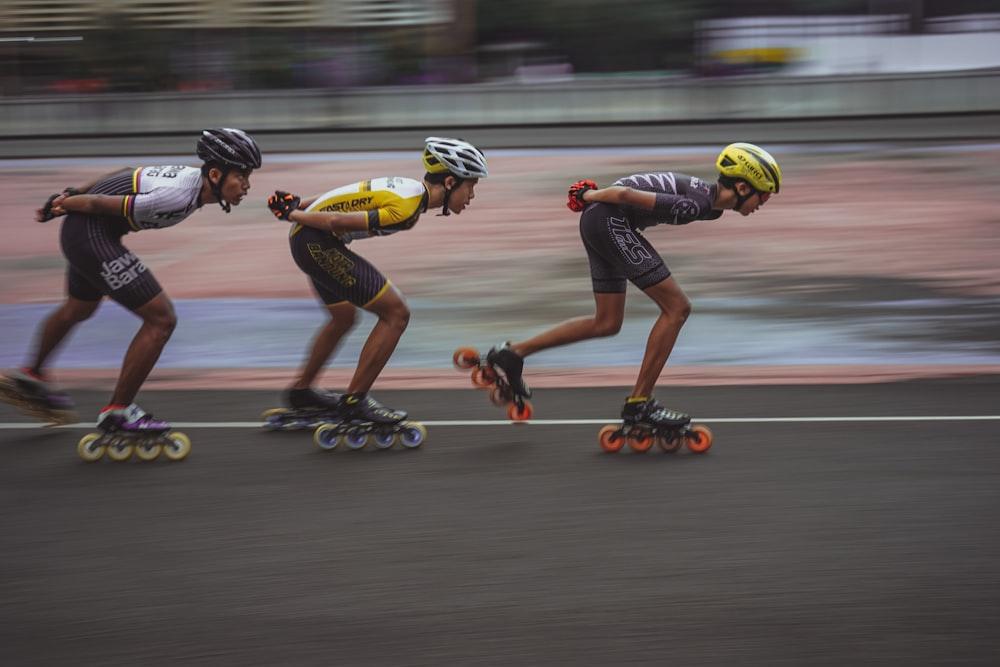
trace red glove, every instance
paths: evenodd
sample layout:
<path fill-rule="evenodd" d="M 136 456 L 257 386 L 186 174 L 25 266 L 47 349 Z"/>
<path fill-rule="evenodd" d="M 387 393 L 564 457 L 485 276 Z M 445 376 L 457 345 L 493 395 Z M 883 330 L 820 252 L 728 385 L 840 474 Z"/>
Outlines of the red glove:
<path fill-rule="evenodd" d="M 568 198 L 567 205 L 569 209 L 575 212 L 580 212 L 585 208 L 586 204 L 583 199 L 583 195 L 587 190 L 597 189 L 597 185 L 595 181 L 588 179 L 577 181 L 577 182 L 570 186 L 568 193 Z"/>

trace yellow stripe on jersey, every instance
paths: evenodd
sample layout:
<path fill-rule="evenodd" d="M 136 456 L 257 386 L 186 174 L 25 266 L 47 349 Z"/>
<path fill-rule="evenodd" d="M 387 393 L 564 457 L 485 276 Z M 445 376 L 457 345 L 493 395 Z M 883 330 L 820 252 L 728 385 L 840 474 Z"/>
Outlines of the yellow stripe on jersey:
<path fill-rule="evenodd" d="M 140 227 L 135 223 L 129 212 L 130 206 L 134 199 L 134 195 L 125 195 L 122 200 L 122 216 L 127 221 L 134 231 L 140 231 Z"/>
<path fill-rule="evenodd" d="M 136 169 L 133 173 L 132 180 L 132 193 L 138 193 L 139 181 L 140 174 L 142 167 Z"/>

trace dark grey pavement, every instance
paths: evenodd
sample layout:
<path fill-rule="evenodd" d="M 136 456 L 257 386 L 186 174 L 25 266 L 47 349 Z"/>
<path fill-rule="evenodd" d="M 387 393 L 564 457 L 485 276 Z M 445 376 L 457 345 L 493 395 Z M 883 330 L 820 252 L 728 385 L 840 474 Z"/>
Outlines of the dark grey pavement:
<path fill-rule="evenodd" d="M 181 664 L 506 665 L 511 664 L 852 665 L 995 664 L 1000 647 L 1000 421 L 728 422 L 723 418 L 996 415 L 1000 377 L 859 386 L 678 388 L 662 398 L 708 421 L 717 439 L 708 455 L 600 454 L 594 425 L 436 426 L 421 451 L 319 452 L 306 433 L 268 433 L 249 428 L 188 428 L 195 450 L 183 464 L 81 464 L 73 449 L 83 430 L 0 430 L 4 459 L 0 472 L 0 664 Z M 189 422 L 250 421 L 274 400 L 267 392 L 144 393 L 141 403 L 170 419 Z M 500 417 L 482 393 L 473 391 L 380 392 L 378 398 L 426 420 L 486 420 Z M 624 389 L 539 390 L 535 403 L 539 418 L 590 419 L 614 416 Z M 77 393 L 86 419 L 99 407 L 104 393 Z M 0 405 L 0 424 L 26 420 Z"/>

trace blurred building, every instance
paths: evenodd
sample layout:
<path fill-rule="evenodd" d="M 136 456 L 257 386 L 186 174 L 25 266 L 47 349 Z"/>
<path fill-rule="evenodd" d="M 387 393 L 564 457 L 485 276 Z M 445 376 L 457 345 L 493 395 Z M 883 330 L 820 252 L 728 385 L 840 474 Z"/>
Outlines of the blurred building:
<path fill-rule="evenodd" d="M 908 14 L 871 15 L 752 17 L 705 20 L 699 24 L 701 69 L 706 74 L 732 74 L 763 73 L 791 76 L 814 76 L 959 71 L 1000 67 L 1000 14 L 977 14 L 922 18 L 919 31 L 913 31 L 913 17 Z"/>
<path fill-rule="evenodd" d="M 10 93 L 178 90 L 216 90 L 277 87 L 314 87 L 408 82 L 439 78 L 459 80 L 473 76 L 457 61 L 473 49 L 474 4 L 453 0 L 239 0 L 157 0 L 5 0 L 0 5 L 0 91 Z"/>

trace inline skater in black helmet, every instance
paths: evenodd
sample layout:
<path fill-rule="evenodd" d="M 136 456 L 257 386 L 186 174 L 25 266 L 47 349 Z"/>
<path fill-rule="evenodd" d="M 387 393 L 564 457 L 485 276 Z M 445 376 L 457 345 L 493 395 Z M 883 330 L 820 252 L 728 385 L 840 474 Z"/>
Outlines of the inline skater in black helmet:
<path fill-rule="evenodd" d="M 61 244 L 67 263 L 66 301 L 41 324 L 33 350 L 26 366 L 5 376 L 0 397 L 24 408 L 35 407 L 35 414 L 49 420 L 66 420 L 74 407 L 68 396 L 51 388 L 45 370 L 52 354 L 78 324 L 92 316 L 105 296 L 117 302 L 143 320 L 141 327 L 127 350 L 112 398 L 97 418 L 102 430 L 131 433 L 168 430 L 170 425 L 147 414 L 135 405 L 134 399 L 177 324 L 173 305 L 146 264 L 121 243 L 126 234 L 176 225 L 208 203 L 218 203 L 226 211 L 243 200 L 250 188 L 250 174 L 261 165 L 261 152 L 252 138 L 240 129 L 222 128 L 203 131 L 197 143 L 197 156 L 204 162 L 200 167 L 177 165 L 130 167 L 106 174 L 89 183 L 51 195 L 35 216 L 40 223 L 65 215 L 61 230 Z"/>

